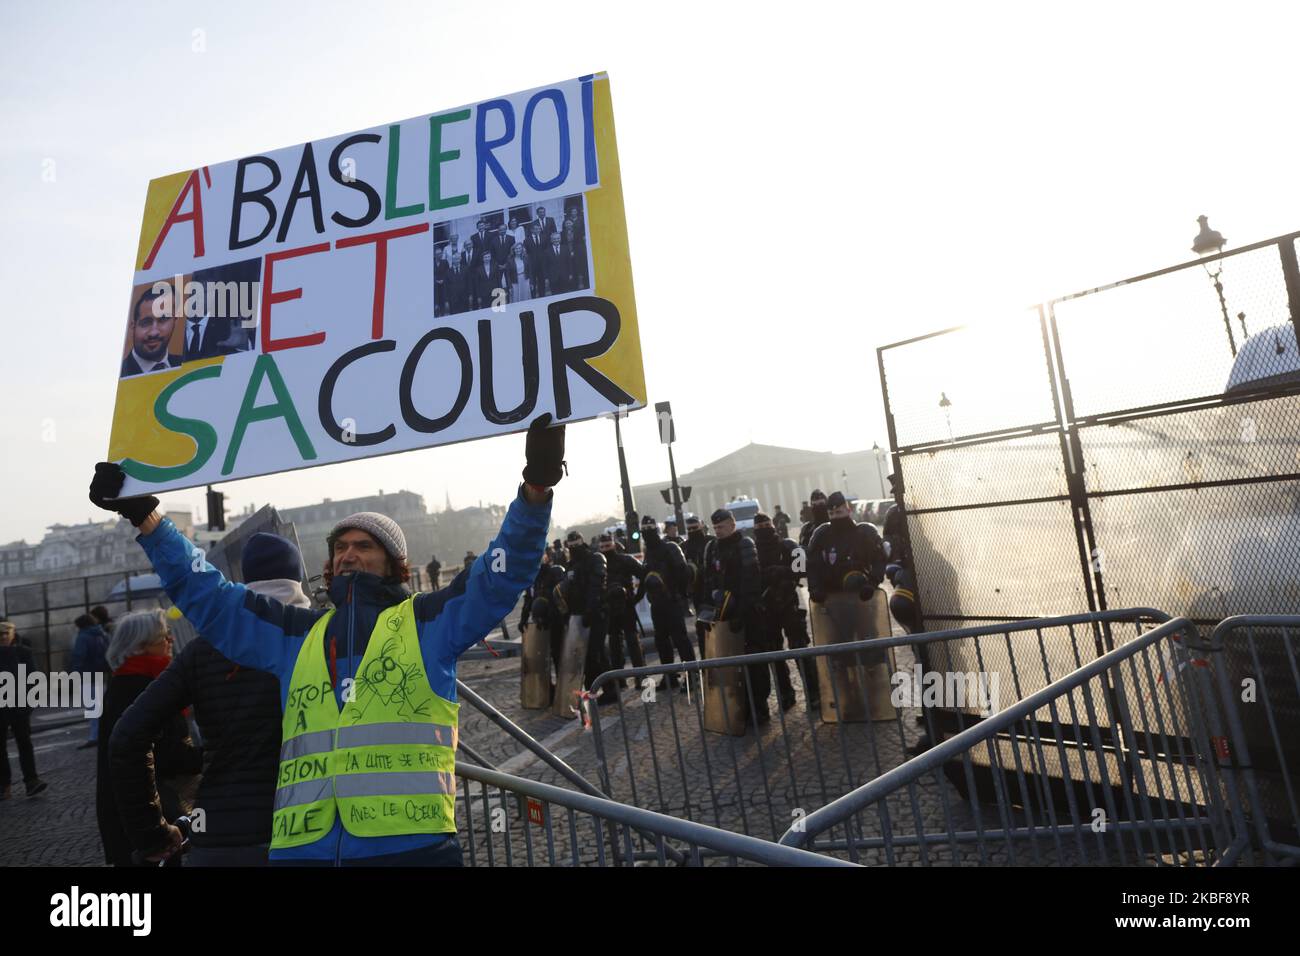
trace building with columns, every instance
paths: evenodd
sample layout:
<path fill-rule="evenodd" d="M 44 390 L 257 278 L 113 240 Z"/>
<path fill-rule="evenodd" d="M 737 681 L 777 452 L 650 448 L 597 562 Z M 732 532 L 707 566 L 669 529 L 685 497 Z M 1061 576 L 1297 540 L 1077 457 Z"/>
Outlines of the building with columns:
<path fill-rule="evenodd" d="M 759 500 L 762 509 L 771 515 L 777 505 L 797 521 L 801 503 L 807 501 L 812 490 L 819 489 L 828 494 L 838 489 L 850 497 L 867 499 L 889 497 L 888 484 L 883 478 L 891 471 L 888 455 L 884 448 L 877 454 L 870 450 L 839 454 L 750 443 L 710 463 L 678 476 L 679 485 L 691 487 L 691 496 L 683 509 L 706 518 L 715 509 L 743 494 Z M 673 510 L 663 500 L 659 491 L 670 486 L 666 475 L 661 481 L 635 486 L 633 492 L 639 513 L 651 513 L 662 519 Z"/>

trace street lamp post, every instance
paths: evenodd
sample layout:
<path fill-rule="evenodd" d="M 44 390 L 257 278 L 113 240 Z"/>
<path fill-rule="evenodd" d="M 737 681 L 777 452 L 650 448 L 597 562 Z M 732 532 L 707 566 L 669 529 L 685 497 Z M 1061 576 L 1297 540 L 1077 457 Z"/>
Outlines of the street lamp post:
<path fill-rule="evenodd" d="M 1226 243 L 1224 236 L 1216 230 L 1209 228 L 1208 217 L 1202 215 L 1197 218 L 1200 229 L 1193 242 L 1192 251 L 1202 257 L 1219 254 Z M 1206 273 L 1212 280 L 1219 302 L 1232 355 L 1235 359 L 1237 351 L 1221 279 L 1222 259 L 1214 259 L 1212 270 L 1210 261 L 1202 263 Z M 1243 329 L 1243 336 L 1246 337 L 1245 315 L 1242 311 L 1238 316 Z"/>
<path fill-rule="evenodd" d="M 873 446 L 872 450 L 876 460 L 880 493 L 880 497 L 885 497 L 884 488 L 884 478 L 881 464 L 882 450 L 877 442 L 873 442 Z"/>

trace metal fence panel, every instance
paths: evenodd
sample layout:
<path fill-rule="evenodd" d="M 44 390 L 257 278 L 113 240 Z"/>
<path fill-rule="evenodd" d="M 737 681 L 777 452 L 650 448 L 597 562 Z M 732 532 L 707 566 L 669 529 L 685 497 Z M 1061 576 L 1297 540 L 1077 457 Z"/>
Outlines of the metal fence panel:
<path fill-rule="evenodd" d="M 884 348 L 879 353 L 883 385 L 888 390 L 896 435 L 895 448 L 950 441 L 1038 423 L 1049 424 L 1056 422 L 1054 390 L 1045 356 L 1041 314 L 1035 309 L 1012 316 L 998 327 L 961 327 Z"/>
<path fill-rule="evenodd" d="M 922 622 L 1020 618 L 1123 606 L 1158 606 L 1208 624 L 1237 613 L 1295 613 L 1300 607 L 1300 364 L 1300 267 L 1294 234 L 1052 301 L 1047 305 L 1051 347 L 1044 362 L 1021 329 L 1012 332 L 1006 354 L 1020 363 L 1016 370 L 995 365 L 1000 374 L 1031 381 L 1039 399 L 1002 407 L 994 389 L 961 414 L 945 382 L 966 382 L 980 349 L 975 329 L 951 330 L 879 348 L 882 385 L 916 573 Z M 984 330 L 983 351 L 1005 344 Z M 978 442 L 961 442 L 966 432 L 986 428 Z M 1043 416 L 1042 395 L 1052 396 L 1053 416 Z M 948 399 L 940 410 L 933 391 Z"/>
<path fill-rule="evenodd" d="M 962 620 L 1011 620 L 1087 611 L 1089 606 L 1071 507 L 1067 500 L 908 515 L 908 530 L 924 618 L 931 625 Z"/>
<path fill-rule="evenodd" d="M 786 845 L 819 847 L 819 837 L 839 827 L 859 830 L 866 854 L 921 864 L 1143 864 L 1208 865 L 1235 862 L 1250 839 L 1238 803 L 1237 777 L 1214 762 L 1217 704 L 1184 642 L 1195 634 L 1189 621 L 1179 618 L 1125 642 L 977 724 L 973 724 L 919 756 L 809 815 L 780 838 Z M 1186 736 L 1176 738 L 1165 720 L 1152 716 L 1166 699 L 1180 697 Z M 1080 702 L 1091 714 L 1106 708 L 1114 734 L 1103 734 L 1100 720 L 1075 721 Z M 1151 711 L 1139 722 L 1134 720 L 1134 703 L 1141 701 Z M 924 809 L 937 798 L 944 800 L 941 818 Z"/>
<path fill-rule="evenodd" d="M 1050 432 L 975 444 L 935 446 L 906 455 L 907 497 L 909 513 L 916 513 L 935 508 L 969 508 L 974 506 L 1052 498 L 1069 499 L 1069 488 L 1062 457 L 1059 433 Z"/>
<path fill-rule="evenodd" d="M 787 847 L 506 774 L 463 762 L 458 762 L 457 822 L 465 859 L 469 866 L 539 867 L 703 865 L 708 862 L 776 866 L 842 866 L 850 864 Z"/>
<path fill-rule="evenodd" d="M 1243 320 L 1250 335 L 1267 335 L 1270 329 L 1290 326 L 1287 289 L 1277 244 L 1227 254 L 1205 268 L 1193 263 L 1053 302 L 1055 329 L 1073 402 L 1073 413 L 1082 418 L 1221 395 L 1228 388 L 1237 354 L 1243 355 L 1242 363 L 1253 363 L 1255 352 L 1244 352 Z M 1221 305 L 1210 272 L 1221 266 L 1225 305 Z M 1259 377 L 1262 368 L 1238 369 L 1238 376 Z"/>
<path fill-rule="evenodd" d="M 1049 620 L 1003 624 L 861 642 L 623 670 L 602 675 L 591 688 L 594 695 L 632 676 L 648 689 L 639 696 L 619 697 L 615 707 L 590 709 L 603 792 L 614 799 L 643 808 L 767 839 L 775 839 L 790 823 L 832 799 L 903 764 L 924 733 L 934 742 L 980 721 L 981 709 L 1004 707 L 1091 662 L 1111 645 L 1137 639 L 1145 626 L 1165 618 L 1158 613 L 1140 609 Z M 899 705 L 895 719 L 870 723 L 827 723 L 805 706 L 800 663 L 852 658 L 867 647 L 892 648 L 896 663 L 889 696 Z M 750 721 L 741 737 L 707 731 L 699 689 L 701 673 L 737 667 L 745 686 L 742 704 Z M 958 674 L 968 694 L 981 678 L 991 682 L 996 699 L 975 697 L 963 706 L 922 708 L 924 691 L 911 680 L 926 659 L 928 670 Z M 768 704 L 755 696 L 755 667 L 786 668 L 798 693 L 796 706 L 787 711 L 774 710 L 768 723 L 755 722 Z M 1102 694 L 1089 705 L 1081 699 L 1072 701 L 1073 715 L 1062 720 L 1077 733 L 1115 742 L 1113 697 Z M 818 846 L 854 858 L 869 839 L 852 824 L 827 835 Z M 946 793 L 934 793 L 924 802 L 932 819 L 947 815 L 972 826 L 975 819 Z M 690 674 L 690 696 L 664 689 L 650 694 L 645 680 L 672 673 Z"/>
<path fill-rule="evenodd" d="M 1257 838 L 1272 860 L 1300 861 L 1300 735 L 1296 733 L 1300 719 L 1300 616 L 1250 616 L 1231 617 L 1216 627 L 1208 642 L 1208 653 L 1229 719 L 1231 739 L 1215 749 L 1222 765 L 1246 770 L 1245 788 Z"/>

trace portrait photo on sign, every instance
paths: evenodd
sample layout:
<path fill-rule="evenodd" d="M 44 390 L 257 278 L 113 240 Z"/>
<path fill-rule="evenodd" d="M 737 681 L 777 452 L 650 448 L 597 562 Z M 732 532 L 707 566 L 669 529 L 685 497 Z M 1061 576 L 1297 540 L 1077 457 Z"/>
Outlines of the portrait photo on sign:
<path fill-rule="evenodd" d="M 558 199 L 520 205 L 436 224 L 433 231 L 435 316 L 449 316 L 592 288 L 592 281 L 584 195 L 579 194 Z"/>
<path fill-rule="evenodd" d="M 255 346 L 260 290 L 261 259 L 251 259 L 195 271 L 184 299 L 184 361 L 188 362 L 252 350 Z"/>
<path fill-rule="evenodd" d="M 173 283 L 144 283 L 133 287 L 127 330 L 120 370 L 120 378 L 181 367 L 184 356 L 184 340 L 180 321 L 174 304 Z M 178 277 L 183 284 L 186 277 Z"/>

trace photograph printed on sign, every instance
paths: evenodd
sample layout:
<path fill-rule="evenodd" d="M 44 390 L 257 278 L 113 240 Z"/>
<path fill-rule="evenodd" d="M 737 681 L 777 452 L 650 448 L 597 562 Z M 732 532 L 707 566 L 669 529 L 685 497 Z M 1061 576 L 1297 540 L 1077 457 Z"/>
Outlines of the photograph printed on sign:
<path fill-rule="evenodd" d="M 256 326 L 261 260 L 253 259 L 216 266 L 134 287 L 120 374 L 120 378 L 176 368 L 190 362 L 252 350 L 256 345 Z"/>
<path fill-rule="evenodd" d="M 434 231 L 435 316 L 442 317 L 507 305 L 557 294 L 588 290 L 592 287 L 590 257 L 583 195 L 574 195 L 534 206 L 523 205 L 435 224 Z"/>
<path fill-rule="evenodd" d="M 120 368 L 120 377 L 127 377 L 180 367 L 183 360 L 183 336 L 173 304 L 174 298 L 171 292 L 172 284 L 145 283 L 133 287 L 125 341 Z"/>
<path fill-rule="evenodd" d="M 188 362 L 255 349 L 260 287 L 261 259 L 251 259 L 195 271 L 185 310 L 185 344 L 184 360 Z M 194 298 L 201 299 L 201 308 L 192 310 L 187 303 Z"/>

